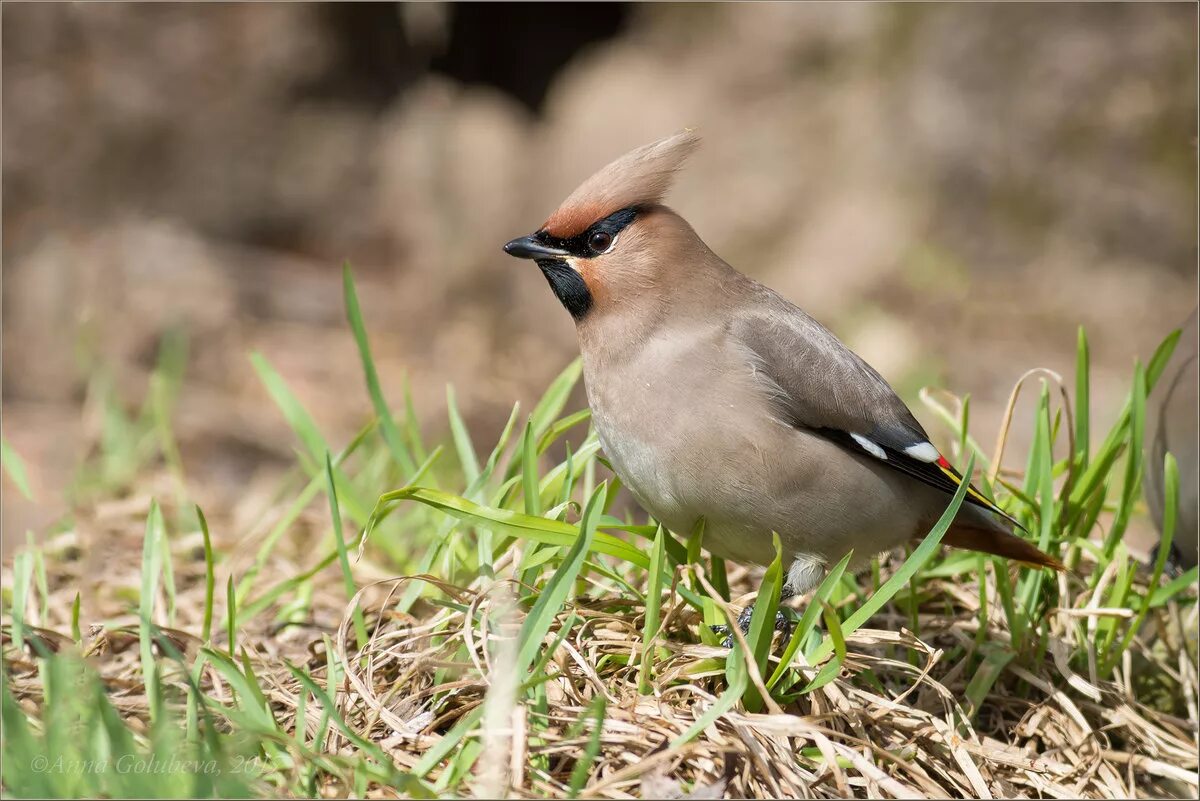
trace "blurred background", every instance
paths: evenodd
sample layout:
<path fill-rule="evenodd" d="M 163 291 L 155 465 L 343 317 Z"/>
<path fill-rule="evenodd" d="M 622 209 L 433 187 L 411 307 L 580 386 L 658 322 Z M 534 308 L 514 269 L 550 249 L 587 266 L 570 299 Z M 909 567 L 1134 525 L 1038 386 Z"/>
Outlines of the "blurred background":
<path fill-rule="evenodd" d="M 166 335 L 187 338 L 187 370 L 173 423 L 191 491 L 204 507 L 229 508 L 293 463 L 293 436 L 249 365 L 248 353 L 260 350 L 285 377 L 333 443 L 344 443 L 371 413 L 341 300 L 340 264 L 352 261 L 385 391 L 398 404 L 405 375 L 431 435 L 444 430 L 445 384 L 452 381 L 472 431 L 489 443 L 517 399 L 527 406 L 576 353 L 572 324 L 535 269 L 500 252 L 505 240 L 532 231 L 580 180 L 628 148 L 693 125 L 705 141 L 669 198 L 713 249 L 824 321 L 882 372 L 910 403 L 926 383 L 972 395 L 972 431 L 990 446 L 1013 383 L 1030 367 L 1052 367 L 1071 381 L 1077 325 L 1092 339 L 1094 432 L 1107 428 L 1125 395 L 1132 369 L 1196 304 L 1197 7 L 1192 4 L 569 4 L 3 4 L 3 429 L 26 463 L 38 503 L 25 502 L 4 479 L 5 549 L 77 504 L 77 468 L 103 437 L 105 398 L 137 408 Z M 1028 424 L 1020 422 L 1009 462 L 1020 465 Z"/>

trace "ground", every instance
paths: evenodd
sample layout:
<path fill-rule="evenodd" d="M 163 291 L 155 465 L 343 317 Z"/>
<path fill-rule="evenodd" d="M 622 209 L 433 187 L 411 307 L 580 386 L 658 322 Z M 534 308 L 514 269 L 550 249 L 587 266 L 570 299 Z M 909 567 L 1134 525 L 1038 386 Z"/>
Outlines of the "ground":
<path fill-rule="evenodd" d="M 1147 380 L 1139 376 L 1128 409 L 1099 448 L 1051 457 L 1059 407 L 1047 387 L 1041 391 L 1027 471 L 999 473 L 997 496 L 1070 571 L 1056 575 L 938 546 L 943 520 L 913 552 L 886 555 L 865 575 L 849 576 L 841 563 L 803 605 L 792 632 L 773 636 L 782 564 L 755 571 L 702 556 L 702 531 L 677 536 L 611 513 L 617 495 L 583 411 L 562 415 L 580 368 L 568 367 L 526 418 L 518 409 L 488 457 L 476 450 L 456 412 L 447 444 L 428 451 L 413 417 L 382 413 L 327 462 L 325 440 L 269 363 L 258 361 L 259 374 L 294 431 L 298 462 L 272 496 L 247 496 L 248 509 L 211 509 L 202 517 L 172 451 L 165 404 L 143 430 L 151 443 L 127 474 L 101 489 L 53 534 L 22 549 L 5 572 L 5 787 L 17 794 L 262 793 L 562 797 L 1185 797 L 1196 792 L 1196 569 L 1175 577 L 1130 556 L 1119 535 L 1141 510 L 1138 460 L 1127 459 Z M 196 755 L 151 790 L 96 760 L 114 751 L 141 765 L 173 754 Z M 709 625 L 733 620 L 758 590 L 751 629 L 727 650 Z M 135 447 L 114 434 L 96 460 L 112 462 Z M 67 732 L 100 716 L 96 736 L 77 742 Z M 550 455 L 560 439 L 574 445 L 562 461 Z M 196 775 L 195 764 L 212 765 L 220 781 Z M 962 458 L 988 459 L 969 445 Z M 167 358 L 155 375 L 168 384 Z"/>

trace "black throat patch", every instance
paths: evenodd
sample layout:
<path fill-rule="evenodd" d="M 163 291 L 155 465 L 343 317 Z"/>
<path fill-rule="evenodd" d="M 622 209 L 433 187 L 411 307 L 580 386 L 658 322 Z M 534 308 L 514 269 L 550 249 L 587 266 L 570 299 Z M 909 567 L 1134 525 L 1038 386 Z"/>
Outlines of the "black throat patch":
<path fill-rule="evenodd" d="M 548 259 L 537 259 L 536 263 L 546 278 L 553 292 L 576 321 L 581 320 L 593 306 L 593 298 L 582 276 L 568 265 L 564 259 L 550 258 Z"/>

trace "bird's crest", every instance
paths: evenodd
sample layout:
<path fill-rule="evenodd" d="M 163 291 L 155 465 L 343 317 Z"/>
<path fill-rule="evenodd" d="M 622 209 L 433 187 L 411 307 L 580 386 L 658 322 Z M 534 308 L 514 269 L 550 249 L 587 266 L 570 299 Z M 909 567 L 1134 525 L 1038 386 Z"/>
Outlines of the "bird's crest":
<path fill-rule="evenodd" d="M 633 150 L 602 168 L 581 184 L 545 222 L 542 228 L 557 237 L 568 238 L 581 232 L 597 221 L 621 209 L 659 203 L 671 185 L 675 173 L 700 142 L 691 128 L 679 133 Z"/>

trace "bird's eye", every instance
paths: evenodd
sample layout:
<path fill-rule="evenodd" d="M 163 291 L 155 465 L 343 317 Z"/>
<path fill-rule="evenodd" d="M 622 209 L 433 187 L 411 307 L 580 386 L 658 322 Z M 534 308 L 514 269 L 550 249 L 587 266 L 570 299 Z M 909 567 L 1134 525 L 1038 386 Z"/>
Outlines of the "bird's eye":
<path fill-rule="evenodd" d="M 605 231 L 594 231 L 588 238 L 588 245 L 591 251 L 597 254 L 601 254 L 605 252 L 612 246 L 613 240 L 613 236 Z"/>

